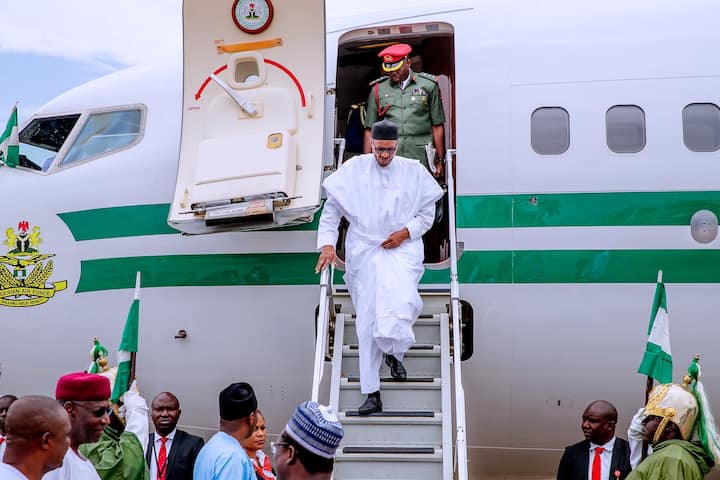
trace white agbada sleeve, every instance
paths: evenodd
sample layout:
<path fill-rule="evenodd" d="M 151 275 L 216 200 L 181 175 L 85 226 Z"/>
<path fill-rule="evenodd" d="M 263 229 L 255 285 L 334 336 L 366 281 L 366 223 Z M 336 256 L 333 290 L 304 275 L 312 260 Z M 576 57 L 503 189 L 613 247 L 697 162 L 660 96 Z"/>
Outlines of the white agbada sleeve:
<path fill-rule="evenodd" d="M 339 224 L 342 216 L 339 205 L 335 199 L 329 196 L 325 203 L 319 222 L 318 228 L 317 247 L 318 250 L 327 245 L 335 246 L 337 242 Z"/>
<path fill-rule="evenodd" d="M 421 209 L 414 218 L 409 221 L 406 228 L 408 229 L 410 235 L 410 239 L 415 239 L 420 237 L 430 229 L 434 223 L 436 207 L 435 203 L 430 203 Z"/>

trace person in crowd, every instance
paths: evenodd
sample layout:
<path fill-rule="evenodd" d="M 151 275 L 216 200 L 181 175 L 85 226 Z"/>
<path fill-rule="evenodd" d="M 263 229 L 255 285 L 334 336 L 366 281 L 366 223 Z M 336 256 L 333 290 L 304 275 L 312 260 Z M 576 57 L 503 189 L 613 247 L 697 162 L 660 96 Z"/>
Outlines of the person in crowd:
<path fill-rule="evenodd" d="M 335 454 L 344 435 L 344 431 L 333 408 L 329 406 L 325 406 L 312 401 L 305 401 L 298 406 L 280 436 L 280 440 L 274 443 L 274 455 L 273 462 L 276 467 L 278 480 L 331 480 L 333 472 Z"/>
<path fill-rule="evenodd" d="M 172 392 L 162 392 L 153 399 L 151 405 L 151 417 L 155 430 L 149 437 L 146 459 L 150 474 L 150 480 L 192 480 L 193 470 L 196 458 L 204 444 L 204 440 L 200 437 L 193 435 L 176 428 L 181 415 L 179 400 Z"/>
<path fill-rule="evenodd" d="M 597 400 L 588 405 L 582 416 L 581 429 L 586 439 L 566 448 L 559 465 L 557 476 L 557 480 L 613 480 L 624 479 L 631 470 L 630 463 L 630 448 L 627 441 L 614 435 L 618 417 L 616 408 L 609 402 L 602 400 Z"/>
<path fill-rule="evenodd" d="M 264 416 L 259 409 L 257 412 L 257 421 L 253 435 L 242 441 L 241 444 L 248 455 L 254 467 L 257 480 L 274 480 L 276 477 L 269 458 L 263 450 L 266 442 L 266 430 L 267 428 Z"/>
<path fill-rule="evenodd" d="M 7 414 L 8 410 L 12 404 L 18 398 L 14 395 L 7 394 L 0 397 L 0 460 L 1 462 L 4 451 L 6 447 L 5 442 L 5 437 L 6 433 L 5 428 Z"/>
<path fill-rule="evenodd" d="M 70 445 L 71 426 L 68 416 L 62 406 L 52 398 L 41 396 L 26 396 L 14 402 L 8 412 L 6 420 L 6 450 L 0 464 L 0 480 L 41 480 L 44 474 L 60 467 Z"/>
<path fill-rule="evenodd" d="M 201 450 L 196 460 L 194 471 L 194 478 L 200 480 L 255 480 L 254 469 L 248 456 L 240 443 L 253 435 L 257 421 L 257 400 L 252 386 L 244 382 L 230 384 L 219 393 L 220 431 L 215 434 Z"/>

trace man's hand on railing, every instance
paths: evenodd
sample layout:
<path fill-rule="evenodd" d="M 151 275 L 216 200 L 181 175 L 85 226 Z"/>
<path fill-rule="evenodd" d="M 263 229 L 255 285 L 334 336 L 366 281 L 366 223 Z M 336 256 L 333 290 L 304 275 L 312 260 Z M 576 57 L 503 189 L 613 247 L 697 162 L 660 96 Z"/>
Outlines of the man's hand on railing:
<path fill-rule="evenodd" d="M 315 269 L 315 273 L 319 273 L 330 265 L 336 265 L 337 259 L 334 246 L 330 245 L 326 245 L 321 248 L 321 252 Z"/>

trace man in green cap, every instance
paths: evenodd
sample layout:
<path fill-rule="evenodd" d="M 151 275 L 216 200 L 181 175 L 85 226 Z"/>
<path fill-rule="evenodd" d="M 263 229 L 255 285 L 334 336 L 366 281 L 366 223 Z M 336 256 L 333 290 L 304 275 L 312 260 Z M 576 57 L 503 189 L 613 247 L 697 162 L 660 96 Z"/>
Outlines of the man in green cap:
<path fill-rule="evenodd" d="M 412 71 L 410 59 L 411 46 L 400 43 L 389 46 L 377 55 L 382 59 L 382 69 L 387 75 L 372 82 L 365 121 L 365 133 L 363 153 L 371 153 L 371 126 L 381 120 L 388 120 L 399 126 L 399 142 L 397 152 L 398 156 L 419 160 L 436 177 L 442 177 L 443 160 L 445 156 L 444 131 L 445 116 L 436 77 L 430 74 Z M 428 162 L 427 145 L 432 145 L 436 153 L 432 163 Z"/>

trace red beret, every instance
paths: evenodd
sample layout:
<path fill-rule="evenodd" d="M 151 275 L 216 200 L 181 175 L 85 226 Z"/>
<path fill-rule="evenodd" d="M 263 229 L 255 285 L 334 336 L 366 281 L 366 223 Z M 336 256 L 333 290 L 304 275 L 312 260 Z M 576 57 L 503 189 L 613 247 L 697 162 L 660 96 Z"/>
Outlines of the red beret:
<path fill-rule="evenodd" d="M 378 55 L 382 59 L 383 63 L 389 63 L 387 64 L 395 63 L 401 60 L 410 54 L 412 49 L 409 45 L 403 43 L 399 43 L 387 47 L 381 51 Z"/>
<path fill-rule="evenodd" d="M 100 401 L 109 400 L 111 395 L 110 383 L 107 377 L 101 375 L 79 372 L 65 375 L 60 378 L 57 383 L 55 396 L 57 400 L 82 401 Z"/>

